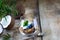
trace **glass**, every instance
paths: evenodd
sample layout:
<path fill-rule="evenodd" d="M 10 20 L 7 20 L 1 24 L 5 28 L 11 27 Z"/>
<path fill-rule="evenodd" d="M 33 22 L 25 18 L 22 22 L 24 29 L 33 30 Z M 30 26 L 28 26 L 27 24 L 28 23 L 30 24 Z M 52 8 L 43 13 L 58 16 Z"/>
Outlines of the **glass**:
<path fill-rule="evenodd" d="M 20 18 L 20 26 L 19 30 L 22 35 L 22 39 L 30 39 L 30 38 L 34 39 L 34 37 L 36 37 L 38 35 L 39 31 L 38 23 L 37 18 L 37 16 L 35 16 L 35 13 L 31 13 L 31 12 L 27 14 L 26 14 Z M 21 32 L 22 28 L 21 27 L 21 22 L 22 20 L 26 20 L 26 19 L 30 21 L 30 22 L 34 22 L 34 24 L 35 32 L 28 34 L 23 33 L 25 32 Z M 29 11 L 32 11 L 30 8 Z"/>

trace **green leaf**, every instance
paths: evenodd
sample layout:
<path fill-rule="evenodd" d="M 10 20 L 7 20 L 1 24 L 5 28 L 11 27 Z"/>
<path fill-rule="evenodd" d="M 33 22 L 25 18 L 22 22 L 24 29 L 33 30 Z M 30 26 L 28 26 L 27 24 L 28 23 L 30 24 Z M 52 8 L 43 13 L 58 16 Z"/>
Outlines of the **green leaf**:
<path fill-rule="evenodd" d="M 6 33 L 8 34 L 3 36 L 3 40 L 10 40 L 11 37 L 10 34 Z"/>
<path fill-rule="evenodd" d="M 16 9 L 16 0 L 0 0 L 0 19 L 3 17 L 7 16 L 5 15 L 9 15 L 13 14 L 13 16 L 17 15 L 18 13 L 18 11 Z"/>
<path fill-rule="evenodd" d="M 25 21 L 23 26 L 27 26 L 28 25 L 28 21 Z"/>

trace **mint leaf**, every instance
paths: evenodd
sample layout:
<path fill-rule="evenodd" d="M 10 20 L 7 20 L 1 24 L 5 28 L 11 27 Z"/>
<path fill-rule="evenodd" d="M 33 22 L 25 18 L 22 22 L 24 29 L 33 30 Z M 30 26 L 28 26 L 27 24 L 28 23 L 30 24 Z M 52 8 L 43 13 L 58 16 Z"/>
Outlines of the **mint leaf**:
<path fill-rule="evenodd" d="M 23 25 L 23 26 L 27 26 L 28 25 L 28 21 L 25 21 Z"/>

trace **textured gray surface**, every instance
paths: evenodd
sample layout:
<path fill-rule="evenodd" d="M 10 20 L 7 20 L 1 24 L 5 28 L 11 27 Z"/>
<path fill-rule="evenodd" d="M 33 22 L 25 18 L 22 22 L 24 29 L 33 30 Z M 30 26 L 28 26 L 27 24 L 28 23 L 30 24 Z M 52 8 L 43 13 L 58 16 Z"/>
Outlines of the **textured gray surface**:
<path fill-rule="evenodd" d="M 60 0 L 40 0 L 39 4 L 40 2 L 39 10 L 40 8 L 41 21 L 41 23 L 43 31 L 44 33 L 45 31 L 45 35 L 43 39 L 44 40 L 60 40 Z"/>

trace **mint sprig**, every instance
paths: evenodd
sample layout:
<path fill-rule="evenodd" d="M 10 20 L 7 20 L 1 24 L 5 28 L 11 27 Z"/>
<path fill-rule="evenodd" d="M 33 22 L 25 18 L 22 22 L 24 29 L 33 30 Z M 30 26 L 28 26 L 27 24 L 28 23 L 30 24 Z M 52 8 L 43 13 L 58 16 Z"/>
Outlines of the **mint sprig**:
<path fill-rule="evenodd" d="M 23 26 L 27 26 L 28 25 L 28 21 L 25 21 L 23 25 Z"/>

